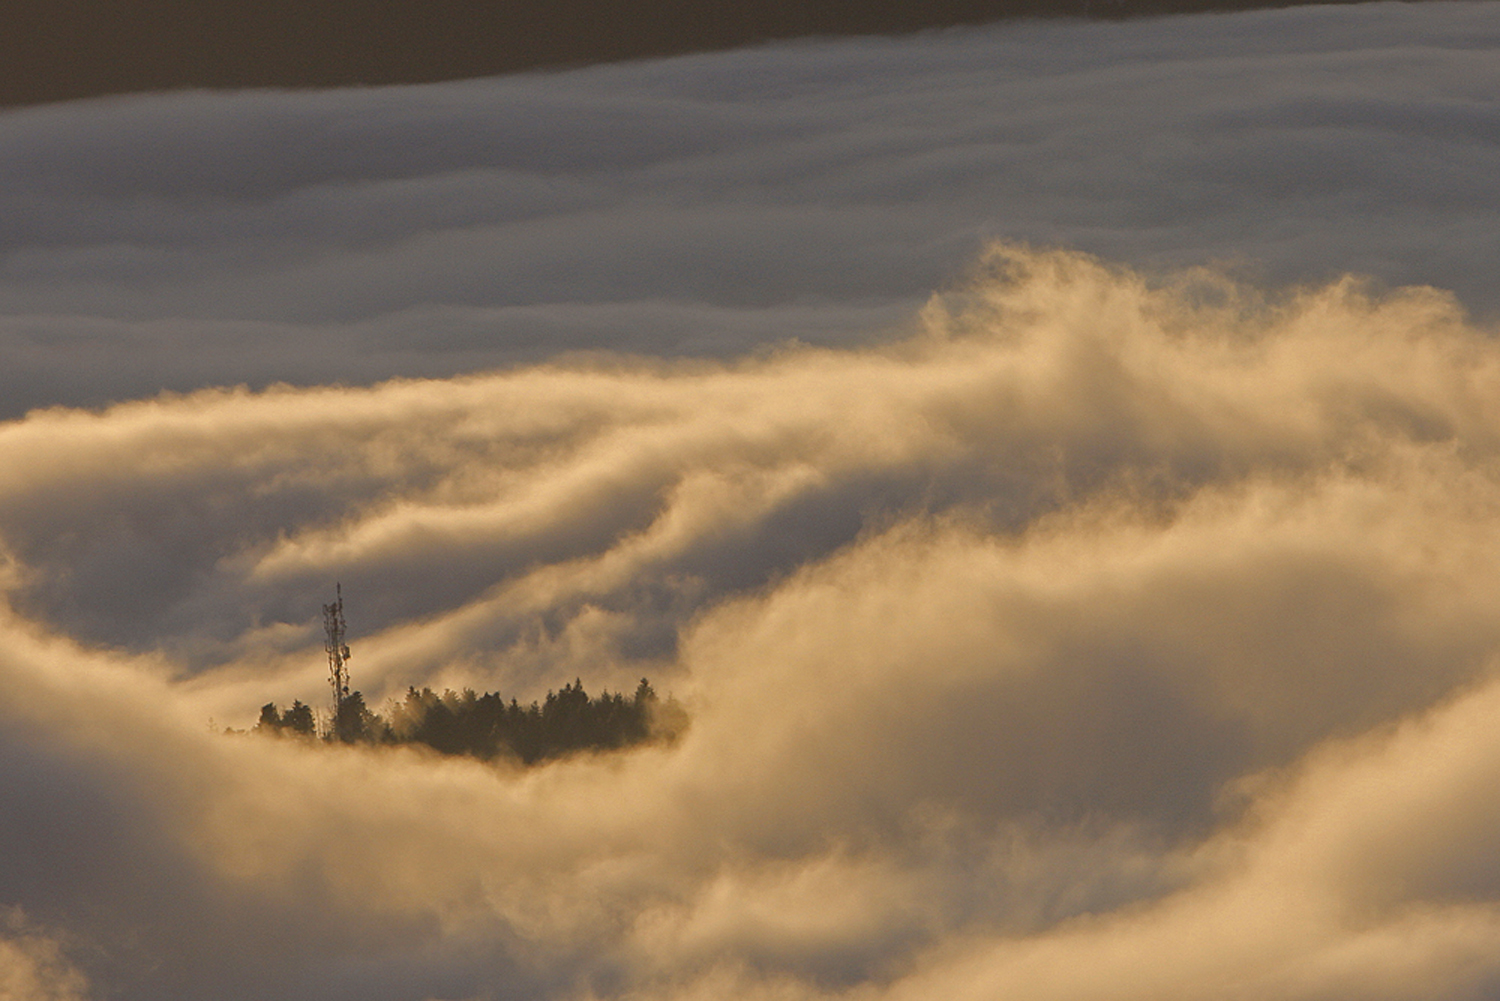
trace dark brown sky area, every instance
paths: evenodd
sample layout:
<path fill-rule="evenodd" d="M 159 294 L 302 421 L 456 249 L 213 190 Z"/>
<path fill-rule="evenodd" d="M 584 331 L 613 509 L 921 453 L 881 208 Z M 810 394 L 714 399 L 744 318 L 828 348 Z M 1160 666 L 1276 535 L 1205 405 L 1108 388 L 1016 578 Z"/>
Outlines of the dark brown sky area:
<path fill-rule="evenodd" d="M 109 94 L 190 87 L 308 87 L 434 81 L 718 49 L 795 37 L 906 33 L 930 28 L 1035 16 L 1126 17 L 1298 5 L 1237 0 L 846 0 L 796 5 L 759 0 L 724 5 L 693 0 L 564 0 L 509 2 L 462 0 L 261 0 L 253 3 L 194 0 L 8 0 L 0 28 L 0 105 L 13 106 Z"/>

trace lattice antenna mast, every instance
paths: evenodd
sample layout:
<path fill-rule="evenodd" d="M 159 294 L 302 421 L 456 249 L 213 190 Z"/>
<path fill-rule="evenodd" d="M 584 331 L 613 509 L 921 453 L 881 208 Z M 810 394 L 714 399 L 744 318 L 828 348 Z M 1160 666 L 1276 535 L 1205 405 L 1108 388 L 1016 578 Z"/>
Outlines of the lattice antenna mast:
<path fill-rule="evenodd" d="M 336 602 L 323 605 L 323 615 L 326 637 L 325 648 L 329 659 L 330 675 L 329 679 L 333 694 L 333 719 L 338 720 L 343 702 L 350 695 L 349 676 L 347 663 L 351 655 L 345 640 L 346 628 L 340 584 L 336 584 Z"/>

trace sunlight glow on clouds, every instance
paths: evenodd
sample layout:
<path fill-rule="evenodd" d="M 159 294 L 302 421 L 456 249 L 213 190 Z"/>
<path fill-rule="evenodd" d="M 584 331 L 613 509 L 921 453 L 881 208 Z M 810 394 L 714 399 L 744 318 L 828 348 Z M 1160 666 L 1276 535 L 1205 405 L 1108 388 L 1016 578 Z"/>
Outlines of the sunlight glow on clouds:
<path fill-rule="evenodd" d="M 63 956 L 57 942 L 29 928 L 23 912 L 13 908 L 4 918 L 4 931 L 0 933 L 0 996 L 28 1001 L 74 1001 L 87 996 L 87 981 Z"/>
<path fill-rule="evenodd" d="M 35 1001 L 262 998 L 879 1001 L 942 999 L 1481 999 L 1500 990 L 1499 735 L 1500 355 L 1494 319 L 1497 16 L 1491 4 L 1291 11 L 1113 25 L 1024 25 L 887 42 L 792 46 L 550 76 L 366 93 L 171 95 L 3 114 L 10 180 L 0 321 L 10 412 L 0 443 L 0 995 Z M 470 686 L 528 700 L 572 680 L 627 692 L 645 674 L 692 715 L 678 743 L 520 766 L 233 734 L 268 700 L 327 701 L 318 607 L 341 580 L 348 604 L 355 684 L 375 708 L 410 685 Z"/>
<path fill-rule="evenodd" d="M 1249 997 L 1468 996 L 1500 975 L 1486 832 L 1493 826 L 1495 592 L 1487 582 L 1500 552 L 1500 350 L 1441 293 L 1417 288 L 1369 298 L 1356 283 L 1267 294 L 1203 271 L 1152 280 L 1079 254 L 997 246 L 965 284 L 929 303 L 923 330 L 902 343 L 849 351 L 801 346 L 734 363 L 592 362 L 361 388 L 196 393 L 87 412 L 48 411 L 0 429 L 8 480 L 0 510 L 15 617 L 6 626 L 8 801 L 26 804 L 27 823 L 7 828 L 5 896 L 112 957 L 135 950 L 160 966 L 100 963 L 128 996 L 299 996 L 300 984 L 368 997 L 989 997 L 1193 997 L 1231 983 Z M 334 750 L 207 732 L 202 719 L 248 720 L 267 695 L 321 701 L 321 641 L 308 615 L 336 577 L 356 603 L 358 681 L 375 704 L 410 683 L 469 684 L 528 696 L 575 674 L 618 688 L 649 672 L 686 701 L 694 721 L 680 744 L 520 771 L 399 751 Z M 53 630 L 107 644 L 86 651 Z"/>

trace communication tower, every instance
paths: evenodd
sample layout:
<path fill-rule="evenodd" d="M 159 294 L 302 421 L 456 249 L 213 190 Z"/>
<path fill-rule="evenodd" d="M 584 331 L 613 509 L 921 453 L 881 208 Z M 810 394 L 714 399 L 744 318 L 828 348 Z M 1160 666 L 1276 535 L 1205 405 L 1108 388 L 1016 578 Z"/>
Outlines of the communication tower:
<path fill-rule="evenodd" d="M 333 694 L 333 719 L 338 721 L 343 703 L 350 693 L 348 668 L 347 663 L 351 655 L 349 647 L 345 643 L 346 630 L 340 584 L 336 584 L 336 602 L 322 605 L 326 639 L 325 648 L 328 655 L 330 672 L 329 678 Z"/>

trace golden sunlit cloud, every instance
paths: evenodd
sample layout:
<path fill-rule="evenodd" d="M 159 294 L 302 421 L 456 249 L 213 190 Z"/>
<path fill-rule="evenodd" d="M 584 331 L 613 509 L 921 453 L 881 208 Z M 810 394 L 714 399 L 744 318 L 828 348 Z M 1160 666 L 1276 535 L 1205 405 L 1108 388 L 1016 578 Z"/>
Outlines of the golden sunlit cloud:
<path fill-rule="evenodd" d="M 1500 871 L 1491 842 L 1500 814 L 1500 588 L 1500 201 L 1500 6 L 1451 2 L 1333 5 L 1110 23 L 1018 22 L 900 38 L 828 41 L 419 87 L 149 94 L 0 111 L 0 1000 L 15 1001 L 925 1001 L 929 999 L 1463 1001 L 1500 997 Z M 568 741 L 459 747 L 442 722 L 481 703 L 525 721 L 533 699 L 558 709 Z M 344 741 L 325 644 L 344 644 L 370 739 Z M 580 739 L 582 706 L 612 706 L 612 739 Z M 318 612 L 338 595 L 348 622 L 331 640 Z"/>
<path fill-rule="evenodd" d="M 20 910 L 0 946 L 20 998 L 128 997 L 883 998 L 1479 997 L 1500 980 L 1500 887 L 1484 834 L 1494 826 L 1496 592 L 1490 580 L 1500 549 L 1500 347 L 1434 289 L 1368 293 L 1358 282 L 1267 292 L 1207 270 L 1148 275 L 1075 252 L 999 245 L 961 285 L 934 297 L 904 341 L 854 350 L 787 345 L 734 362 L 597 359 L 359 388 L 205 390 L 85 412 L 54 408 L 0 426 L 0 531 L 8 605 L 0 653 L 4 892 Z M 411 685 L 466 686 L 529 698 L 573 680 L 624 691 L 645 673 L 683 701 L 692 722 L 678 742 L 523 767 L 216 731 L 248 725 L 264 700 L 326 702 L 318 608 L 339 580 L 349 603 L 355 680 L 374 707 Z"/>

